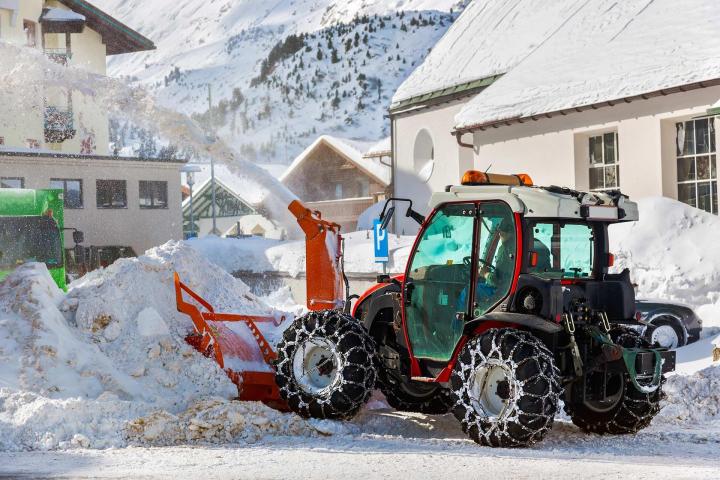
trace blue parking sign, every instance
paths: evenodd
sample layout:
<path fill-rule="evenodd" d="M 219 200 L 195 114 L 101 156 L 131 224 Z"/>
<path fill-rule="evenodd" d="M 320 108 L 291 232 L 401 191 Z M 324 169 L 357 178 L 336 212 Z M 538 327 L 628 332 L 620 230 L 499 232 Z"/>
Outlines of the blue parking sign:
<path fill-rule="evenodd" d="M 374 254 L 375 259 L 375 263 L 384 263 L 389 261 L 389 251 L 387 230 L 381 229 L 381 223 L 379 219 L 375 219 L 373 223 Z"/>

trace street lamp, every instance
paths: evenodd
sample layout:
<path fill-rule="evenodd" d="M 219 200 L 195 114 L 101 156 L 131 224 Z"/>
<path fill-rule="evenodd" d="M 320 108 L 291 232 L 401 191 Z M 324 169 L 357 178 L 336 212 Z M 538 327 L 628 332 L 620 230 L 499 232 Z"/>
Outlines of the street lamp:
<path fill-rule="evenodd" d="M 190 198 L 189 202 L 190 212 L 190 233 L 189 237 L 191 238 L 195 236 L 194 225 L 193 197 L 194 174 L 203 170 L 199 166 L 190 164 L 186 164 L 181 168 L 181 172 L 186 173 L 186 182 L 189 188 L 190 192 Z"/>

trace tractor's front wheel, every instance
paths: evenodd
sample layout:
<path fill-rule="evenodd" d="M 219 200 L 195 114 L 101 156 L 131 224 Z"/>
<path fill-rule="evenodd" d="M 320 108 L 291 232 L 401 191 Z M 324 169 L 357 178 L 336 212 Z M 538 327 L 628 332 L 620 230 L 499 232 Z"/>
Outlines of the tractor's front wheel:
<path fill-rule="evenodd" d="M 374 388 L 376 376 L 374 368 L 375 347 L 372 340 L 360 323 L 351 316 L 332 310 L 317 312 L 311 312 L 296 319 L 284 333 L 283 338 L 278 345 L 278 358 L 276 362 L 276 381 L 281 395 L 287 402 L 291 410 L 304 417 L 327 419 L 345 419 L 353 417 L 369 398 Z"/>
<path fill-rule="evenodd" d="M 495 447 L 524 447 L 541 440 L 551 428 L 557 408 L 560 391 L 559 373 L 551 353 L 543 343 L 530 333 L 513 329 L 492 329 L 469 341 L 462 351 L 455 366 L 451 380 L 455 401 L 453 412 L 461 423 L 464 431 L 479 444 Z"/>

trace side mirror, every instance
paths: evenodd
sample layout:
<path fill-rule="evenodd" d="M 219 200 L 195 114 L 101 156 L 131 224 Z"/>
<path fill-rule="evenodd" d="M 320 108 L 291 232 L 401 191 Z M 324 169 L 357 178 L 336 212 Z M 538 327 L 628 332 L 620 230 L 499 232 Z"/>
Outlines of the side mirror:
<path fill-rule="evenodd" d="M 384 216 L 382 214 L 380 219 L 381 223 L 380 227 L 382 230 L 386 230 L 389 223 L 394 214 L 395 209 L 394 205 L 388 209 Z"/>
<path fill-rule="evenodd" d="M 75 244 L 80 244 L 84 242 L 84 233 L 81 231 L 77 230 L 73 231 L 73 240 Z"/>

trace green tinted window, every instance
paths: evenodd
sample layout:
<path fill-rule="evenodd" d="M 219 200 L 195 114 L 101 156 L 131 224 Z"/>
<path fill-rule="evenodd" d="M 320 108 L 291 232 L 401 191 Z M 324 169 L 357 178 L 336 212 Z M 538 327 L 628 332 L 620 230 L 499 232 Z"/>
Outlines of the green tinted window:
<path fill-rule="evenodd" d="M 553 222 L 549 223 L 537 223 L 533 228 L 534 241 L 533 250 L 538 256 L 537 266 L 529 268 L 529 272 L 548 278 L 577 278 L 590 277 L 592 273 L 594 250 L 594 239 L 593 230 L 590 226 L 583 224 L 573 224 L 569 223 L 563 224 Z"/>
<path fill-rule="evenodd" d="M 43 262 L 50 268 L 55 268 L 63 265 L 62 256 L 62 248 L 59 229 L 55 221 L 47 216 L 33 216 L 29 217 L 0 217 L 0 268 L 11 268 L 27 262 Z"/>
<path fill-rule="evenodd" d="M 514 220 L 512 210 L 504 203 L 483 203 L 479 217 L 478 250 L 478 265 L 477 284 L 475 290 L 475 298 L 472 312 L 474 317 L 479 317 L 485 313 L 508 294 L 512 283 L 516 260 L 516 237 Z"/>
<path fill-rule="evenodd" d="M 406 280 L 409 303 L 406 307 L 406 322 L 411 343 L 415 357 L 448 360 L 462 334 L 463 324 L 455 318 L 457 313 L 467 311 L 467 288 L 470 282 L 475 208 L 474 204 L 453 204 L 444 206 L 432 217 L 421 238 L 412 259 Z"/>

